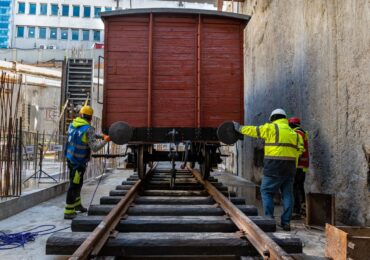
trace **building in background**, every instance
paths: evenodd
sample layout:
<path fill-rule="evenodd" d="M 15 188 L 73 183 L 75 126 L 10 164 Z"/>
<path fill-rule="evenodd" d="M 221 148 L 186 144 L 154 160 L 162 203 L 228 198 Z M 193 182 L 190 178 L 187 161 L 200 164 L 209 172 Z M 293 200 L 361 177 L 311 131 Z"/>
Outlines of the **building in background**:
<path fill-rule="evenodd" d="M 11 18 L 11 14 L 12 0 L 0 0 L 0 48 L 8 48 L 10 43 L 9 38 L 10 40 Z"/>
<path fill-rule="evenodd" d="M 100 12 L 109 11 L 113 10 L 116 5 L 116 1 L 112 0 L 47 0 L 14 0 L 12 12 L 13 16 L 12 31 L 10 46 L 12 48 L 33 49 L 31 48 L 52 49 L 87 49 L 94 48 L 95 44 L 103 43 L 103 31 L 104 25 L 100 18 Z"/>
<path fill-rule="evenodd" d="M 110 11 L 116 9 L 117 5 L 122 9 L 129 8 L 149 8 L 153 7 L 176 8 L 215 9 L 215 5 L 212 0 L 172 1 L 166 0 L 76 0 L 14 0 L 12 10 L 12 20 L 10 41 L 8 45 L 10 48 L 29 49 L 39 48 L 44 49 L 85 49 L 98 48 L 102 47 L 104 34 L 103 33 L 104 25 L 100 18 L 100 12 Z M 4 16 L 4 19 L 9 22 L 9 14 L 8 17 Z M 7 1 L 1 0 L 1 4 Z"/>

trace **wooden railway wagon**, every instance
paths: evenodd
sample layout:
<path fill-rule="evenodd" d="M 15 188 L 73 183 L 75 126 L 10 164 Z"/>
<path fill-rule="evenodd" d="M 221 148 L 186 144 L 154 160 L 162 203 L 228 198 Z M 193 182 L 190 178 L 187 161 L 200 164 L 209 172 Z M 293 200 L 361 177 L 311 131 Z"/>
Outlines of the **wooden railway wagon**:
<path fill-rule="evenodd" d="M 101 15 L 105 25 L 105 39 L 103 131 L 109 130 L 109 134 L 114 142 L 120 144 L 128 143 L 133 153 L 128 159 L 135 163 L 140 176 L 144 174 L 147 162 L 177 160 L 182 158 L 186 161 L 200 164 L 203 177 L 207 178 L 212 167 L 221 161 L 219 150 L 220 142 L 216 134 L 218 126 L 225 121 L 233 120 L 243 122 L 244 107 L 243 88 L 243 31 L 250 17 L 243 15 L 204 10 L 178 9 L 133 9 L 108 12 Z M 161 152 L 153 150 L 153 143 L 177 143 L 182 142 L 186 144 L 184 152 Z"/>

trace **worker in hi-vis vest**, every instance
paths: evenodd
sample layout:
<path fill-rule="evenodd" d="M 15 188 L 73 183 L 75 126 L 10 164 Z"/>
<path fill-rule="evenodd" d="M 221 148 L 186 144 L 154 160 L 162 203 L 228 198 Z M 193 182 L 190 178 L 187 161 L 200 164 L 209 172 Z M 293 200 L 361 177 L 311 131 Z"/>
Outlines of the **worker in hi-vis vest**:
<path fill-rule="evenodd" d="M 296 168 L 299 156 L 304 150 L 304 146 L 302 137 L 290 128 L 286 114 L 283 109 L 275 109 L 271 114 L 269 118 L 270 122 L 260 126 L 240 126 L 238 122 L 234 122 L 234 129 L 242 134 L 252 137 L 264 139 L 264 166 L 262 182 L 260 187 L 264 213 L 267 216 L 274 218 L 274 202 L 273 200 L 274 194 L 280 190 L 282 196 L 283 208 L 280 225 L 284 230 L 289 231 L 294 202 L 293 189 L 294 176 L 296 172 Z"/>
<path fill-rule="evenodd" d="M 304 148 L 305 150 L 299 159 L 297 167 L 296 172 L 293 191 L 294 191 L 294 206 L 292 219 L 301 219 L 302 215 L 304 211 L 301 206 L 305 204 L 305 192 L 304 188 L 305 176 L 308 170 L 309 164 L 308 138 L 308 132 L 304 130 L 301 126 L 301 120 L 297 117 L 292 117 L 288 120 L 291 128 L 303 138 L 304 142 Z"/>
<path fill-rule="evenodd" d="M 90 161 L 91 150 L 95 152 L 101 149 L 104 145 L 110 141 L 109 135 L 99 135 L 95 133 L 95 129 L 90 125 L 93 114 L 93 109 L 89 106 L 84 105 L 79 112 L 79 117 L 75 118 L 68 128 L 68 139 L 66 145 L 66 155 L 69 172 L 69 177 L 70 181 L 66 199 L 66 204 L 64 212 L 64 219 L 73 219 L 76 215 L 76 211 L 85 212 L 88 210 L 81 205 L 81 198 L 80 194 L 83 183 L 83 177 L 87 167 L 87 163 Z"/>

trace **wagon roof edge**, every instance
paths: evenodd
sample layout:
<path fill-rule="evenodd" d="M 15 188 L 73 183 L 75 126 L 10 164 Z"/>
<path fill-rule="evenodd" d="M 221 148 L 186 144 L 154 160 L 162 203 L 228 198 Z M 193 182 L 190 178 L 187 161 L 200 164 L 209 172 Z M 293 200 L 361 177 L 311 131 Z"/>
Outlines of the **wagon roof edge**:
<path fill-rule="evenodd" d="M 118 16 L 129 15 L 141 14 L 158 13 L 165 13 L 188 14 L 201 14 L 208 15 L 219 16 L 227 18 L 232 18 L 246 21 L 248 22 L 251 17 L 247 15 L 228 12 L 223 12 L 211 10 L 202 9 L 198 9 L 166 8 L 139 8 L 135 9 L 124 9 L 105 12 L 101 12 L 101 17 L 104 21 L 105 18 Z"/>

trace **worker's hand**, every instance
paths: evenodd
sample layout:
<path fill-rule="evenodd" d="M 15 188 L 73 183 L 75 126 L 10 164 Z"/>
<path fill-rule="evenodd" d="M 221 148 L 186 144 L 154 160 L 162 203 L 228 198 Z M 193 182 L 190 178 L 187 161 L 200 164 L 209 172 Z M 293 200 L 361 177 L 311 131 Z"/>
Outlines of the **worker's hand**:
<path fill-rule="evenodd" d="M 234 121 L 233 122 L 234 126 L 234 130 L 238 132 L 240 132 L 240 124 L 238 122 Z"/>
<path fill-rule="evenodd" d="M 107 142 L 110 142 L 111 140 L 109 136 L 104 134 L 102 135 L 103 139 Z"/>

